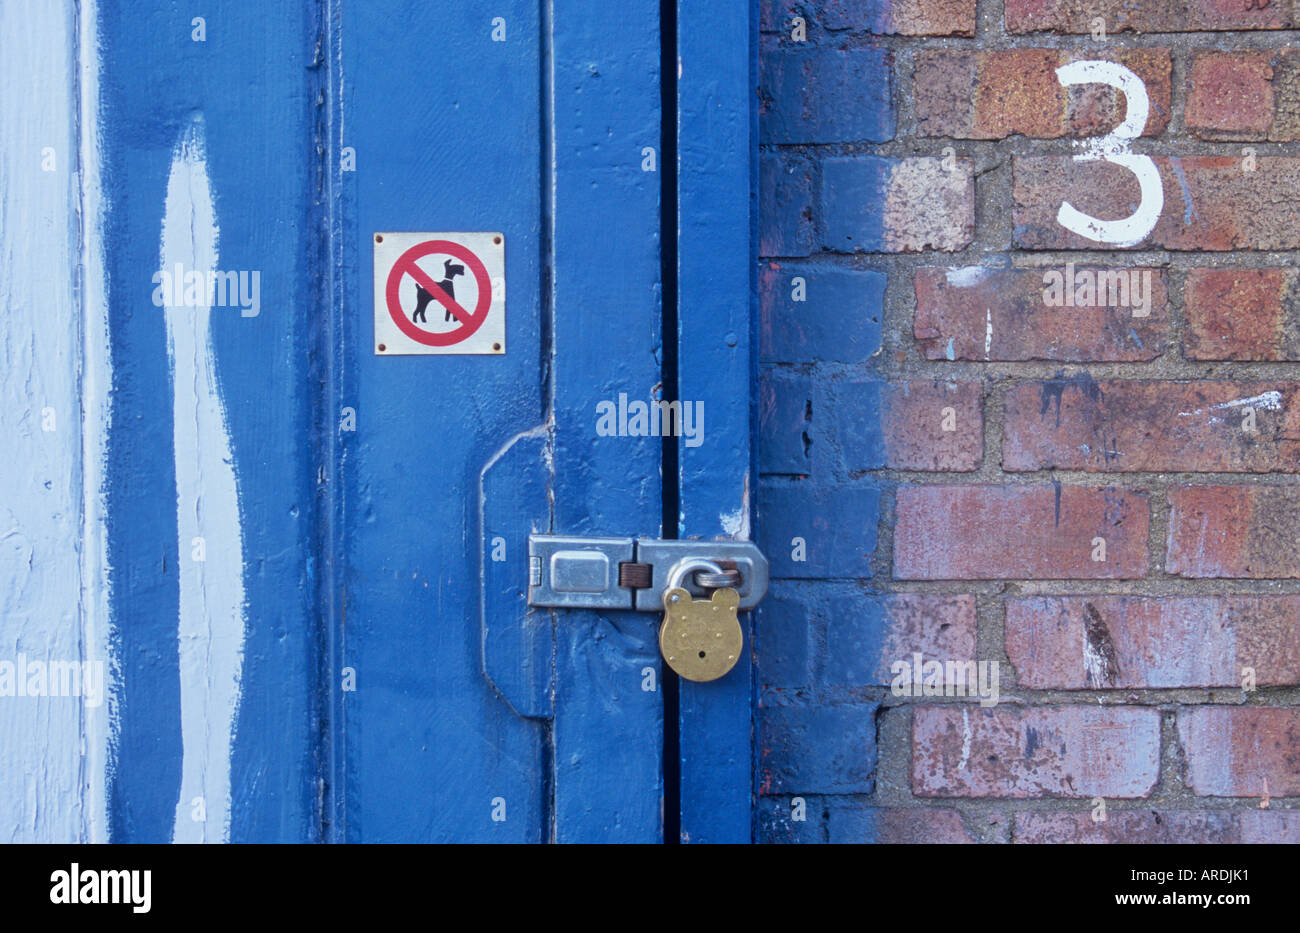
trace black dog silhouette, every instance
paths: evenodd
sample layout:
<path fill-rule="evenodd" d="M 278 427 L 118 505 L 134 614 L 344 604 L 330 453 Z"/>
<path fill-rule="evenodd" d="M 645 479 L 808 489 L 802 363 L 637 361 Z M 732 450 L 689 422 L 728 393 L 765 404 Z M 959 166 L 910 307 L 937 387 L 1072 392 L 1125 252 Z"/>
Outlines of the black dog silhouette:
<path fill-rule="evenodd" d="M 452 281 L 456 276 L 465 274 L 464 267 L 449 259 L 444 262 L 444 270 L 445 278 L 437 283 L 439 288 L 446 293 L 448 298 L 455 299 L 454 287 Z M 433 299 L 433 295 L 417 282 L 417 305 L 412 317 L 412 322 L 428 323 L 425 315 L 427 306 Z M 453 321 L 453 315 L 449 307 L 445 312 L 445 321 Z"/>

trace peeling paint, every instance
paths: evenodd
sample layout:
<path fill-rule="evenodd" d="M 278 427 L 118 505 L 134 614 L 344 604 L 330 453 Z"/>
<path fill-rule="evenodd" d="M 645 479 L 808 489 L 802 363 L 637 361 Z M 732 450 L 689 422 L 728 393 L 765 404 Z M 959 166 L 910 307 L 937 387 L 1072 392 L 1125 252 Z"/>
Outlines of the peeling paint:
<path fill-rule="evenodd" d="M 946 281 L 949 286 L 956 287 L 974 287 L 990 276 L 992 270 L 984 266 L 968 266 L 957 268 L 946 269 Z"/>
<path fill-rule="evenodd" d="M 735 511 L 720 513 L 719 520 L 724 532 L 729 539 L 737 541 L 750 541 L 750 488 L 749 471 L 746 470 L 743 483 L 741 504 Z"/>
<path fill-rule="evenodd" d="M 1114 685 L 1120 674 L 1119 662 L 1111 633 L 1096 607 L 1089 601 L 1085 606 L 1086 615 L 1083 648 L 1083 658 L 1087 683 L 1093 690 Z"/>
<path fill-rule="evenodd" d="M 1279 410 L 1282 406 L 1282 393 L 1277 390 L 1272 390 L 1247 398 L 1236 399 L 1189 412 L 1178 412 L 1180 417 L 1199 416 L 1210 412 L 1242 407 L 1248 407 L 1261 408 L 1267 410 Z"/>

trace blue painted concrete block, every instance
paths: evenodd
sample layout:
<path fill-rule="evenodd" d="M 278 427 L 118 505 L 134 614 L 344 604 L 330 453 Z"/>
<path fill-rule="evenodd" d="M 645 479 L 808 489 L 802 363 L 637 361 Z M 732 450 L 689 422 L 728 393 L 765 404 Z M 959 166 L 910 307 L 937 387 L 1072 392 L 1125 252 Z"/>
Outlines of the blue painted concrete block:
<path fill-rule="evenodd" d="M 808 482 L 790 483 L 765 482 L 760 485 L 758 500 L 758 543 L 770 560 L 772 576 L 792 578 L 861 578 L 870 576 L 870 559 L 876 547 L 880 492 L 875 486 L 815 486 Z"/>
<path fill-rule="evenodd" d="M 820 681 L 832 685 L 855 685 L 875 682 L 889 624 L 885 601 L 879 597 L 864 597 L 861 593 L 835 592 L 825 597 L 826 647 L 822 660 Z"/>
<path fill-rule="evenodd" d="M 812 251 L 814 239 L 812 212 L 812 183 L 811 166 L 807 160 L 792 155 L 769 153 L 760 156 L 760 201 L 759 214 L 760 234 L 759 253 L 764 256 L 806 256 Z"/>
<path fill-rule="evenodd" d="M 757 808 L 758 824 L 757 841 L 766 844 L 823 844 L 828 841 L 825 815 L 826 805 L 822 798 L 812 795 L 805 797 L 782 797 L 760 798 Z M 802 810 L 796 811 L 796 800 L 802 802 Z M 795 819 L 798 811 L 804 819 Z"/>
<path fill-rule="evenodd" d="M 759 328 L 759 358 L 765 363 L 812 363 L 823 360 L 832 363 L 864 363 L 880 350 L 880 321 L 884 316 L 885 274 L 872 269 L 844 269 L 839 266 L 804 262 L 764 262 L 758 274 Z"/>
<path fill-rule="evenodd" d="M 819 383 L 814 390 L 814 412 L 818 414 L 817 429 L 813 434 L 814 472 L 822 476 L 830 475 L 838 465 L 849 471 L 878 470 L 886 465 L 885 439 L 881 413 L 884 384 L 878 381 L 851 382 Z"/>
<path fill-rule="evenodd" d="M 767 707 L 760 710 L 759 732 L 761 789 L 764 794 L 828 793 L 833 794 L 873 793 L 877 760 L 876 719 L 879 703 L 854 703 L 845 705 L 812 707 L 798 706 Z"/>
<path fill-rule="evenodd" d="M 884 142 L 894 137 L 895 117 L 892 102 L 892 56 L 884 49 L 771 48 L 760 59 L 760 139 L 762 143 L 783 144 L 855 142 Z"/>
<path fill-rule="evenodd" d="M 755 611 L 755 652 L 760 685 L 767 687 L 802 687 L 810 683 L 810 625 L 809 606 L 793 590 L 793 585 L 788 581 L 774 581 L 767 595 Z"/>
<path fill-rule="evenodd" d="M 807 474 L 811 471 L 810 442 L 811 414 L 813 387 L 811 379 L 805 375 L 767 368 L 760 372 L 759 426 L 761 441 L 759 448 L 760 471 L 766 474 Z"/>
<path fill-rule="evenodd" d="M 885 250 L 885 202 L 890 178 L 897 160 L 870 156 L 827 158 L 822 164 L 821 213 L 824 225 L 824 244 L 839 252 L 876 252 Z"/>
<path fill-rule="evenodd" d="M 886 275 L 876 270 L 846 268 L 827 264 L 767 262 L 761 266 L 759 274 L 760 324 L 760 358 L 766 362 L 808 362 L 812 361 L 865 362 L 880 350 Z"/>

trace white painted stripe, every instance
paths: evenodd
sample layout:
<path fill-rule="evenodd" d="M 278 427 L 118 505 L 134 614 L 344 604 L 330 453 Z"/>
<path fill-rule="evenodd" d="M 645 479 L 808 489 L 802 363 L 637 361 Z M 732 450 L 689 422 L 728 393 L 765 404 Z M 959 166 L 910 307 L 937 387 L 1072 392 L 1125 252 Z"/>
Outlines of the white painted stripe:
<path fill-rule="evenodd" d="M 173 391 L 173 411 L 179 550 L 179 670 L 183 754 L 181 788 L 176 808 L 173 842 L 220 842 L 229 839 L 231 804 L 230 778 L 234 723 L 240 699 L 245 618 L 241 524 L 233 456 L 217 377 L 210 328 L 210 306 L 165 308 Z M 183 130 L 174 154 L 164 208 L 160 268 L 173 271 L 177 264 L 204 275 L 217 269 L 219 233 L 207 171 L 203 120 L 199 116 Z M 193 559 L 201 538 L 206 560 Z"/>
<path fill-rule="evenodd" d="M 81 232 L 81 266 L 80 289 L 82 368 L 80 383 L 82 430 L 82 500 L 81 600 L 83 658 L 105 660 L 104 703 L 86 708 L 83 726 L 85 760 L 83 770 L 85 805 L 84 840 L 94 843 L 108 842 L 109 817 L 107 793 L 110 751 L 118 729 L 114 721 L 117 669 L 109 654 L 112 629 L 106 523 L 106 462 L 110 415 L 109 398 L 112 382 L 106 269 L 103 248 L 104 209 L 100 172 L 99 78 L 100 65 L 96 0 L 82 0 L 78 25 L 80 114 L 79 165 Z"/>

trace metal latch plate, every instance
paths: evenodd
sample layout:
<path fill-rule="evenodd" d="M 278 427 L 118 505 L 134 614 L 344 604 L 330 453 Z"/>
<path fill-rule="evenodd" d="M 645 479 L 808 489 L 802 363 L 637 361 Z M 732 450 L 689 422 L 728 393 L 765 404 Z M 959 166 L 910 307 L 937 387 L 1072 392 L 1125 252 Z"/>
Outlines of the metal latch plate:
<path fill-rule="evenodd" d="M 643 538 L 589 537 L 533 534 L 529 538 L 530 575 L 528 605 L 538 607 L 635 610 L 654 612 L 663 611 L 663 600 L 669 574 L 679 561 L 692 557 L 734 562 L 742 578 L 737 588 L 740 610 L 751 609 L 760 601 L 768 588 L 769 570 L 767 560 L 752 542 L 669 540 Z M 619 565 L 625 561 L 651 565 L 651 586 L 637 589 L 620 585 Z M 693 596 L 707 598 L 709 594 L 688 576 L 683 585 Z"/>
<path fill-rule="evenodd" d="M 528 602 L 531 606 L 629 610 L 633 608 L 633 591 L 619 586 L 619 563 L 632 561 L 635 547 L 633 538 L 576 537 L 531 535 L 529 539 L 530 578 Z"/>
<path fill-rule="evenodd" d="M 661 611 L 669 573 L 677 562 L 689 557 L 702 557 L 712 560 L 733 560 L 741 574 L 741 582 L 736 588 L 740 597 L 739 610 L 754 608 L 766 592 L 768 585 L 768 562 L 752 542 L 695 541 L 691 540 L 664 540 L 640 538 L 636 541 L 637 561 L 652 564 L 652 584 L 649 588 L 636 590 L 635 608 L 640 611 Z M 709 594 L 694 583 L 689 574 L 682 584 L 693 596 L 707 599 Z"/>

